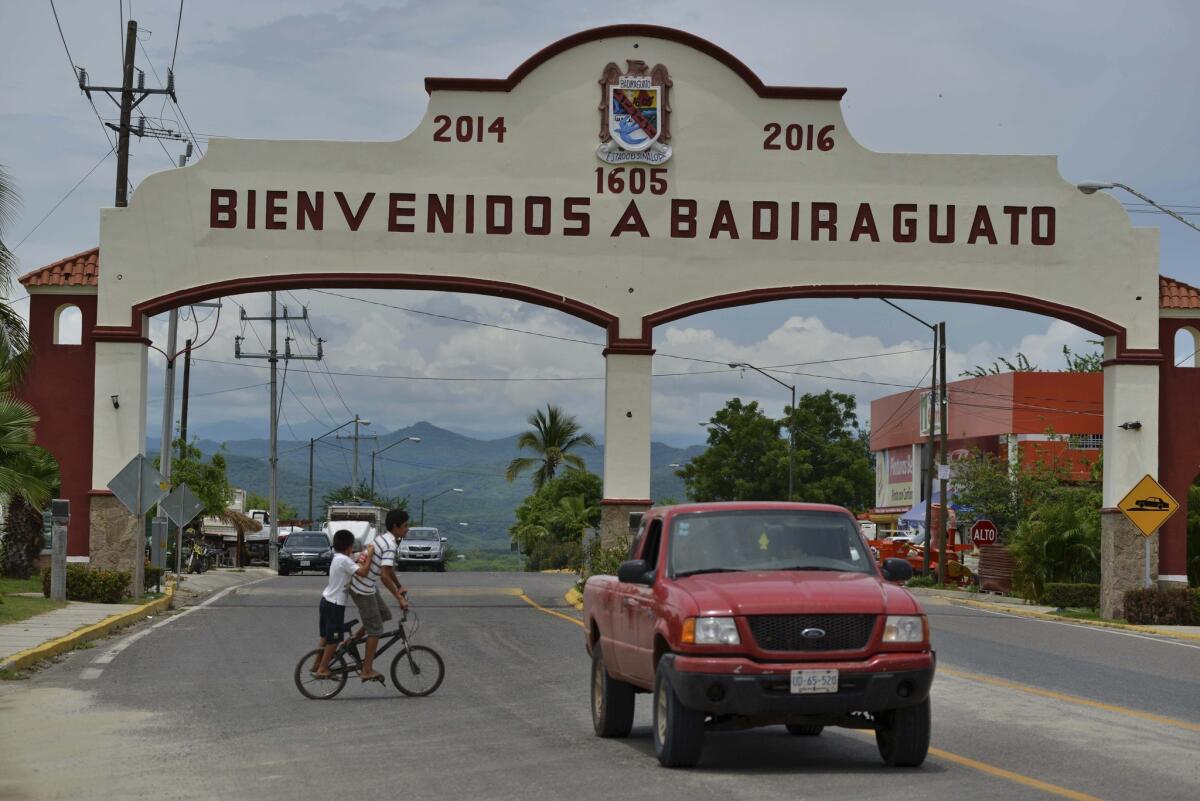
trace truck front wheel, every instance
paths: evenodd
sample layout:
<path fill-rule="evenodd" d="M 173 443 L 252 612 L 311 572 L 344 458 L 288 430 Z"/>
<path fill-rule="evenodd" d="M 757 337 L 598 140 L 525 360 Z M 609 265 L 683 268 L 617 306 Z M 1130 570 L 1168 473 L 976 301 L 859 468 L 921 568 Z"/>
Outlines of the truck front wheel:
<path fill-rule="evenodd" d="M 702 712 L 685 707 L 674 690 L 661 659 L 655 676 L 654 693 L 653 735 L 656 754 L 661 765 L 665 767 L 693 767 L 699 762 L 703 745 L 705 716 Z"/>
<path fill-rule="evenodd" d="M 931 730 L 931 719 L 930 702 L 928 698 L 917 705 L 879 713 L 875 729 L 877 745 L 881 756 L 887 765 L 901 767 L 916 767 L 922 764 L 928 752 Z"/>
<path fill-rule="evenodd" d="M 631 685 L 613 678 L 609 675 L 604 664 L 601 645 L 598 641 L 593 647 L 591 693 L 592 716 L 595 735 L 607 738 L 628 737 L 633 725 L 635 702 L 635 692 Z"/>

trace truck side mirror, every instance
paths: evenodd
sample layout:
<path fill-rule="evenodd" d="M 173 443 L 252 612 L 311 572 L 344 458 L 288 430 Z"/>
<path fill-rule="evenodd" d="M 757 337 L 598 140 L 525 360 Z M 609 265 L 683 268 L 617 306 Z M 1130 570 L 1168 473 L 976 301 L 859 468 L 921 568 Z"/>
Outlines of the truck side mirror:
<path fill-rule="evenodd" d="M 444 537 L 441 537 L 440 540 L 442 543 L 446 543 L 448 542 L 448 538 Z"/>
<path fill-rule="evenodd" d="M 898 558 L 889 558 L 884 560 L 882 567 L 882 575 L 885 580 L 895 582 L 906 581 L 912 578 L 913 574 L 912 566 L 907 560 Z"/>
<path fill-rule="evenodd" d="M 654 578 L 654 574 L 645 560 L 630 560 L 621 563 L 618 569 L 617 576 L 618 580 L 625 583 L 652 585 Z"/>

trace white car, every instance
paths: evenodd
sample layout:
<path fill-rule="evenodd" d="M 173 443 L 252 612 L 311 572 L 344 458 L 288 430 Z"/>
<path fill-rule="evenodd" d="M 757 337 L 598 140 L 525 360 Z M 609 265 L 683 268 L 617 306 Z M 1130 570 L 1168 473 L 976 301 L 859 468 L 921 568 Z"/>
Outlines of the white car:
<path fill-rule="evenodd" d="M 398 567 L 429 565 L 439 572 L 444 572 L 446 568 L 446 538 L 440 536 L 437 527 L 410 527 L 406 536 L 400 543 L 396 561 Z"/>

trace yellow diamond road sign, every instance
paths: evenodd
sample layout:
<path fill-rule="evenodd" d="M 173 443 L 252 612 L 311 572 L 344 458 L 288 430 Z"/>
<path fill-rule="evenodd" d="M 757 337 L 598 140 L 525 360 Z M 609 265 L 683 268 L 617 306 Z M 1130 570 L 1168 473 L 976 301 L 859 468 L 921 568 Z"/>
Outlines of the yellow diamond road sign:
<path fill-rule="evenodd" d="M 1179 504 L 1152 476 L 1147 475 L 1119 502 L 1119 508 L 1133 523 L 1145 537 L 1149 537 L 1178 510 Z"/>

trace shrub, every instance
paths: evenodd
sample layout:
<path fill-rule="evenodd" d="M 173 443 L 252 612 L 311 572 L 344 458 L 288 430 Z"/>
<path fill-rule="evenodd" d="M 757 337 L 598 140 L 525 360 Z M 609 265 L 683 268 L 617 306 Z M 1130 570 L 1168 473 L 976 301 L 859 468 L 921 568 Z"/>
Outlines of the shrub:
<path fill-rule="evenodd" d="M 1176 625 L 1190 625 L 1196 622 L 1195 611 L 1196 604 L 1195 593 L 1185 589 L 1165 590 L 1151 588 L 1126 591 L 1124 598 L 1125 617 L 1128 622 L 1137 624 Z"/>
<path fill-rule="evenodd" d="M 144 568 L 144 580 L 143 587 L 149 588 L 160 584 L 164 569 L 147 563 Z"/>
<path fill-rule="evenodd" d="M 1018 527 L 1007 544 L 1016 561 L 1014 588 L 1025 598 L 1044 603 L 1047 584 L 1056 582 L 1071 583 L 1099 581 L 1100 528 L 1099 515 L 1101 495 L 1093 486 L 1062 487 L 1047 496 Z"/>
<path fill-rule="evenodd" d="M 921 575 L 915 576 L 906 582 L 905 586 L 909 588 L 933 588 L 938 586 L 936 575 L 931 574 L 922 576 Z"/>
<path fill-rule="evenodd" d="M 94 570 L 85 565 L 68 564 L 66 580 L 67 600 L 106 603 L 119 603 L 128 595 L 131 577 L 128 572 L 118 571 Z M 45 598 L 50 596 L 50 568 L 45 568 L 42 573 L 42 587 Z"/>
<path fill-rule="evenodd" d="M 1100 585 L 1087 583 L 1046 583 L 1043 598 L 1045 605 L 1061 608 L 1085 608 L 1094 609 L 1099 607 Z"/>

